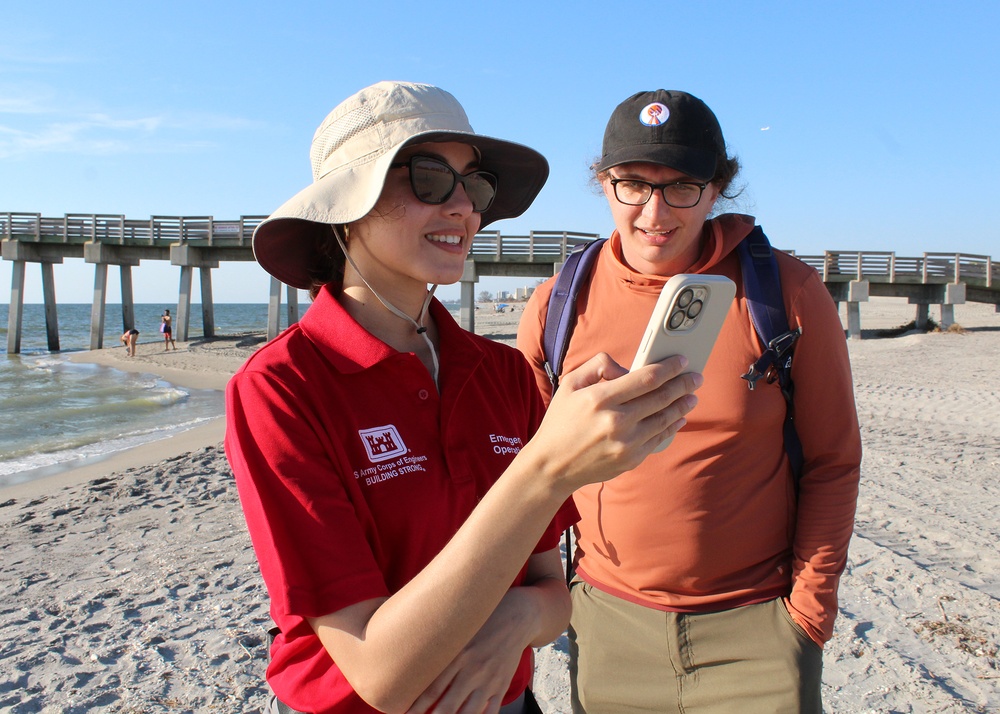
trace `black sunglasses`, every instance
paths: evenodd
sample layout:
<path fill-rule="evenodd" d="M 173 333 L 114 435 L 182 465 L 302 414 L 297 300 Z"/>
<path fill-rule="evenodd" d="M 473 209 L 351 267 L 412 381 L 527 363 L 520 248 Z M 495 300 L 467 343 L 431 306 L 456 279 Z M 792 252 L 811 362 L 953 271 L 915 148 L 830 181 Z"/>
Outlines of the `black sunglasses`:
<path fill-rule="evenodd" d="M 390 169 L 408 167 L 411 187 L 416 198 L 422 202 L 433 205 L 442 204 L 449 200 L 458 184 L 462 184 L 475 212 L 481 213 L 489 209 L 496 195 L 498 178 L 493 174 L 486 171 L 478 170 L 462 175 L 441 159 L 416 155 L 404 162 L 390 163 Z"/>

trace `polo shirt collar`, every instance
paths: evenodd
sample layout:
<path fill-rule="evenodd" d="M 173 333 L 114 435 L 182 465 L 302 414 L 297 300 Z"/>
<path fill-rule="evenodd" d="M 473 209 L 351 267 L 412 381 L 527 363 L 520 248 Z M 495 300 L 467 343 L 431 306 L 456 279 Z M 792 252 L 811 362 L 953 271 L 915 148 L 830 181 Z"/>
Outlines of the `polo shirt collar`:
<path fill-rule="evenodd" d="M 336 298 L 328 284 L 323 287 L 299 322 L 299 327 L 307 338 L 312 342 L 337 370 L 343 373 L 353 373 L 367 369 L 386 359 L 401 353 L 373 335 L 353 319 Z M 455 360 L 458 356 L 466 367 L 470 367 L 482 360 L 483 350 L 468 332 L 459 326 L 447 309 L 435 298 L 430 302 L 429 311 L 437 326 L 440 339 L 440 358 L 443 372 L 446 364 L 455 367 Z"/>

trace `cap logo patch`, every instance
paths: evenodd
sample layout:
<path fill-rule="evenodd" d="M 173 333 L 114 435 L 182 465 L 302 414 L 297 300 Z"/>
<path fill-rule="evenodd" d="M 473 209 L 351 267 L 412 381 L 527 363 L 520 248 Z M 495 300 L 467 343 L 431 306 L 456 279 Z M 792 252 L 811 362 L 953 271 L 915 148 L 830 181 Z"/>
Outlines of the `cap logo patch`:
<path fill-rule="evenodd" d="M 663 124 L 668 118 L 670 113 L 666 105 L 658 102 L 655 102 L 648 105 L 641 110 L 639 117 L 642 124 L 646 126 L 655 126 Z"/>

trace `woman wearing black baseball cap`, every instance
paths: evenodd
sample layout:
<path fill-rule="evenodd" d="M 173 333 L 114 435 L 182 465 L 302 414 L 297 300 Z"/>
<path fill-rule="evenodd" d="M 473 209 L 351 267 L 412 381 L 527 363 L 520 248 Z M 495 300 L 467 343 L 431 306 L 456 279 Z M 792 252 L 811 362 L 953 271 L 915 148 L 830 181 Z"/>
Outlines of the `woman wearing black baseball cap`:
<path fill-rule="evenodd" d="M 740 713 L 821 712 L 822 644 L 832 636 L 839 576 L 845 566 L 858 488 L 861 447 L 847 348 L 837 309 L 816 271 L 787 254 L 774 250 L 777 298 L 771 307 L 802 333 L 791 356 L 790 406 L 776 382 L 764 379 L 752 392 L 743 376 L 762 352 L 743 288 L 739 289 L 704 370 L 699 402 L 669 447 L 614 481 L 581 487 L 573 496 L 580 513 L 570 636 L 574 712 Z M 705 102 L 685 92 L 663 89 L 635 94 L 616 107 L 606 128 L 601 157 L 594 167 L 616 227 L 601 250 L 576 304 L 579 317 L 563 362 L 568 371 L 596 352 L 605 352 L 622 364 L 630 363 L 663 285 L 680 273 L 719 274 L 743 286 L 745 239 L 760 234 L 752 216 L 716 213 L 716 203 L 729 192 L 740 165 L 728 154 L 719 121 Z M 550 281 L 536 289 L 521 320 L 517 344 L 533 364 L 540 389 L 550 393 L 543 346 L 546 309 L 554 283 Z M 784 444 L 788 420 L 795 426 L 804 459 Z M 763 258 L 772 255 L 765 241 Z M 755 261 L 748 272 L 758 277 Z"/>

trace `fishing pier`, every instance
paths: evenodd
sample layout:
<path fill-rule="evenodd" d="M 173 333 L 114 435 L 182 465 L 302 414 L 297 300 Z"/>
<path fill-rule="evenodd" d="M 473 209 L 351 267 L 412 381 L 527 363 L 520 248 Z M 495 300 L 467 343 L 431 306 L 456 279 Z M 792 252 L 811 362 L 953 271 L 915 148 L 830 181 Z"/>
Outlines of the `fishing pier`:
<path fill-rule="evenodd" d="M 232 220 L 217 220 L 211 216 L 152 216 L 147 219 L 130 219 L 118 214 L 67 214 L 61 217 L 46 217 L 33 213 L 0 213 L 0 241 L 2 260 L 13 261 L 8 326 L 7 353 L 20 353 L 25 278 L 30 263 L 40 265 L 49 351 L 59 351 L 54 265 L 72 257 L 94 265 L 94 286 L 90 331 L 90 349 L 103 348 L 109 265 L 120 271 L 122 332 L 134 327 L 133 272 L 143 261 L 161 260 L 179 268 L 179 293 L 174 325 L 175 338 L 185 342 L 189 337 L 194 271 L 198 269 L 204 338 L 215 337 L 211 271 L 225 261 L 253 261 L 251 241 L 254 229 L 267 216 L 245 216 Z M 943 328 L 953 322 L 954 305 L 969 302 L 990 303 L 1000 313 L 1000 266 L 987 256 L 952 253 L 925 253 L 918 257 L 901 257 L 892 252 L 866 251 L 827 251 L 821 256 L 796 256 L 818 270 L 835 302 L 847 302 L 848 336 L 860 338 L 860 304 L 873 296 L 905 297 L 916 306 L 915 321 L 919 326 L 927 323 L 929 305 L 940 305 Z M 512 236 L 493 229 L 476 234 L 461 282 L 460 324 L 468 330 L 474 329 L 476 284 L 482 276 L 548 278 L 558 271 L 570 251 L 600 237 L 596 234 L 562 231 L 533 231 L 525 236 Z M 283 284 L 271 277 L 268 305 L 268 340 L 280 333 Z M 287 324 L 298 322 L 298 290 L 284 285 Z"/>

